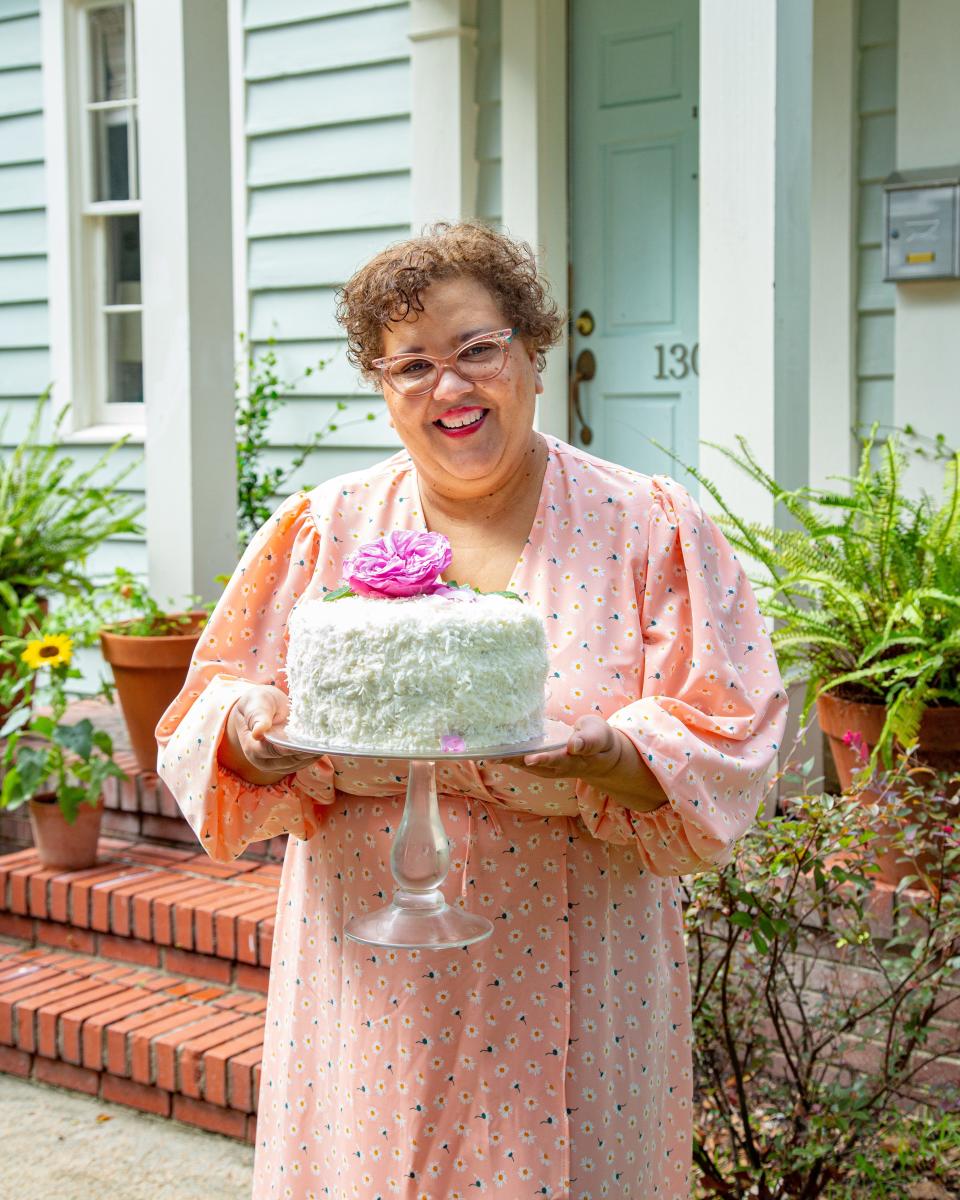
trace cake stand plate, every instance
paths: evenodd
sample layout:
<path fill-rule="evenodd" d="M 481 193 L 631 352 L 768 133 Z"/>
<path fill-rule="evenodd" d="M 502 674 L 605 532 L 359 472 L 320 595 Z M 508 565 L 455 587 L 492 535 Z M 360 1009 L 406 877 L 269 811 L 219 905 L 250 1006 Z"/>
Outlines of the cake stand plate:
<path fill-rule="evenodd" d="M 388 906 L 353 918 L 344 927 L 344 936 L 361 944 L 400 949 L 447 949 L 464 947 L 487 938 L 494 928 L 487 918 L 447 904 L 440 889 L 449 869 L 449 846 L 437 803 L 435 763 L 440 761 L 501 759 L 565 748 L 571 730 L 560 722 L 546 721 L 543 736 L 523 742 L 454 752 L 430 751 L 404 752 L 366 747 L 347 747 L 312 741 L 290 734 L 283 723 L 273 727 L 265 737 L 278 748 L 310 753 L 410 762 L 405 805 L 401 821 L 391 848 L 391 871 L 398 886 Z"/>

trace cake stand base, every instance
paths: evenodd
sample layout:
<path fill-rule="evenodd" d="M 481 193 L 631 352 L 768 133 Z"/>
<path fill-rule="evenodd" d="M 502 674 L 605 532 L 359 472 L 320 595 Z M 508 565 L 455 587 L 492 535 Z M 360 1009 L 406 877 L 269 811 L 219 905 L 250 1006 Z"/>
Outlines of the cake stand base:
<path fill-rule="evenodd" d="M 352 919 L 343 930 L 346 937 L 361 944 L 402 949 L 451 949 L 473 944 L 489 936 L 494 928 L 487 918 L 456 907 L 451 907 L 438 892 L 419 893 L 398 889 L 389 905 L 379 910 Z"/>
<path fill-rule="evenodd" d="M 531 753 L 561 749 L 567 744 L 569 729 L 560 722 L 546 721 L 543 735 L 527 742 L 451 752 L 404 753 L 370 747 L 354 748 L 311 742 L 288 733 L 284 725 L 274 726 L 266 737 L 279 748 L 325 754 L 369 758 L 400 759 L 409 762 L 406 798 L 401 822 L 391 847 L 390 868 L 397 887 L 391 903 L 379 910 L 350 918 L 344 928 L 345 937 L 360 944 L 399 949 L 449 949 L 463 947 L 489 937 L 494 928 L 492 922 L 481 916 L 447 904 L 440 889 L 450 866 L 449 846 L 437 803 L 435 761 L 501 759 Z"/>

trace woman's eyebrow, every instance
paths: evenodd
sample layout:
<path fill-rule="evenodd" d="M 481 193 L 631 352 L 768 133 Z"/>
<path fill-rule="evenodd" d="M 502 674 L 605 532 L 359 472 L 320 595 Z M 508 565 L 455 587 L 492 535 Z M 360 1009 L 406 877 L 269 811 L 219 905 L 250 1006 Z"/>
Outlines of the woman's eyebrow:
<path fill-rule="evenodd" d="M 481 327 L 470 330 L 458 334 L 456 340 L 458 344 L 462 344 L 481 334 L 489 331 L 485 325 Z M 424 353 L 424 348 L 420 344 L 407 347 L 394 352 L 390 357 L 394 357 L 402 355 Z"/>

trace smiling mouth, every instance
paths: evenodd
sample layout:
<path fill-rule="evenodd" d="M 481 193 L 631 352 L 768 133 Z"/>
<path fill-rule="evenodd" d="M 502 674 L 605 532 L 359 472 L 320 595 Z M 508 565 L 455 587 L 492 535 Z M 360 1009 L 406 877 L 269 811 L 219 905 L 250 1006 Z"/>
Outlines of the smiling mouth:
<path fill-rule="evenodd" d="M 479 425 L 485 418 L 489 410 L 480 408 L 474 408 L 461 413 L 449 413 L 433 422 L 436 427 L 447 432 L 465 432 Z"/>

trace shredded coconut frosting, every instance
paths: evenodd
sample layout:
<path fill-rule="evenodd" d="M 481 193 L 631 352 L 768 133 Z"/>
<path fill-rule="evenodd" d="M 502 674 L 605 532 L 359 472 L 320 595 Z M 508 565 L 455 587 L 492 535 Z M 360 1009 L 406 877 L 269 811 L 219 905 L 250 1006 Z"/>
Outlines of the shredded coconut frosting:
<path fill-rule="evenodd" d="M 436 595 L 393 600 L 349 597 L 330 602 L 310 600 L 295 607 L 288 622 L 289 641 L 286 668 L 291 708 L 287 729 L 294 735 L 326 745 L 405 752 L 440 751 L 443 739 L 462 738 L 465 749 L 514 744 L 532 739 L 543 732 L 547 653 L 545 632 L 540 618 L 525 604 L 499 595 L 472 594 L 470 604 L 458 596 Z"/>

